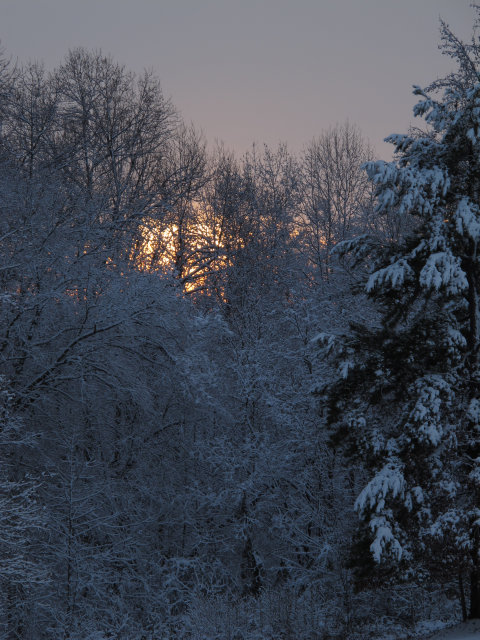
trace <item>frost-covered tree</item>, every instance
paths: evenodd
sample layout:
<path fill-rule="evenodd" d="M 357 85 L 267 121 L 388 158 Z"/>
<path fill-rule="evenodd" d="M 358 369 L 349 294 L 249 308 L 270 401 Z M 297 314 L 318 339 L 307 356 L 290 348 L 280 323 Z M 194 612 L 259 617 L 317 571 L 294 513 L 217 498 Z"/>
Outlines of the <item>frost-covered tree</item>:
<path fill-rule="evenodd" d="M 336 425 L 336 441 L 350 444 L 353 455 L 361 453 L 371 476 L 356 499 L 356 509 L 363 521 L 363 540 L 369 540 L 372 563 L 381 574 L 399 567 L 404 576 L 431 581 L 435 576 L 458 581 L 464 617 L 468 609 L 463 587 L 467 574 L 470 593 L 468 616 L 480 618 L 480 253 L 480 43 L 475 37 L 469 45 L 459 41 L 444 22 L 441 29 L 444 52 L 457 62 L 457 72 L 423 90 L 416 86 L 414 93 L 421 98 L 413 112 L 426 120 L 426 132 L 390 136 L 389 141 L 395 145 L 395 161 L 367 163 L 366 170 L 376 186 L 379 214 L 407 214 L 415 220 L 413 231 L 398 242 L 379 246 L 364 237 L 344 244 L 343 249 L 369 256 L 374 265 L 365 289 L 379 306 L 379 325 L 369 328 L 357 326 L 344 341 L 322 336 L 325 346 L 338 345 L 339 380 L 330 389 L 330 418 Z"/>
<path fill-rule="evenodd" d="M 0 637 L 7 638 L 28 637 L 29 620 L 39 612 L 38 602 L 42 599 L 45 586 L 50 580 L 44 567 L 37 560 L 39 545 L 39 534 L 45 526 L 45 519 L 41 505 L 38 500 L 40 482 L 29 471 L 19 472 L 18 461 L 23 452 L 32 457 L 36 448 L 36 439 L 34 435 L 26 433 L 23 423 L 12 409 L 14 398 L 4 377 L 0 375 L 0 524 L 2 533 L 0 541 L 0 555 L 2 559 L 0 573 Z"/>
<path fill-rule="evenodd" d="M 372 189 L 367 177 L 361 168 L 363 163 L 373 158 L 373 150 L 358 128 L 348 122 L 337 126 L 321 133 L 319 137 L 312 140 L 306 148 L 303 155 L 300 174 L 301 193 L 302 197 L 299 217 L 297 223 L 302 238 L 302 248 L 308 261 L 321 278 L 328 279 L 330 269 L 331 253 L 335 243 L 350 237 L 366 228 L 372 201 Z"/>

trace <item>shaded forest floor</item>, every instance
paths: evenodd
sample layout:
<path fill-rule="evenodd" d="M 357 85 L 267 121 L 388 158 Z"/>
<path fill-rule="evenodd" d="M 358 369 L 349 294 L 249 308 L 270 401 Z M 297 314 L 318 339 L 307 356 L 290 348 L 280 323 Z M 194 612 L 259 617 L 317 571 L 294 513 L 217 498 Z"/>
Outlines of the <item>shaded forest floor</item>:
<path fill-rule="evenodd" d="M 426 632 L 425 635 L 420 636 L 421 640 L 480 640 L 480 620 L 468 620 L 470 621 L 460 623 L 454 626 L 433 632 Z"/>

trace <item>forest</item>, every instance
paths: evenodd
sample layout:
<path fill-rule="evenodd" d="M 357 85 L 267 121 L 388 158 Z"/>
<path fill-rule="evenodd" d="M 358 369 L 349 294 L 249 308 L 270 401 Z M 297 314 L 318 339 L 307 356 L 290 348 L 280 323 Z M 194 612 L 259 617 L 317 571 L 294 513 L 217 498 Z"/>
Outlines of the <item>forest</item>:
<path fill-rule="evenodd" d="M 424 89 L 416 86 L 418 127 L 389 139 L 395 150 L 393 162 L 379 161 L 358 127 L 349 122 L 332 125 L 294 155 L 283 143 L 274 148 L 255 145 L 241 159 L 220 144 L 211 149 L 195 126 L 185 124 L 153 73 L 134 74 L 101 51 L 71 50 L 57 69 L 48 72 L 41 63 L 14 64 L 3 51 L 0 67 L 0 639 L 20 640 L 316 640 L 416 637 L 428 623 L 480 618 L 480 40 L 474 34 L 480 23 L 478 6 L 472 41 L 463 42 L 441 22 L 441 49 L 456 69 Z"/>

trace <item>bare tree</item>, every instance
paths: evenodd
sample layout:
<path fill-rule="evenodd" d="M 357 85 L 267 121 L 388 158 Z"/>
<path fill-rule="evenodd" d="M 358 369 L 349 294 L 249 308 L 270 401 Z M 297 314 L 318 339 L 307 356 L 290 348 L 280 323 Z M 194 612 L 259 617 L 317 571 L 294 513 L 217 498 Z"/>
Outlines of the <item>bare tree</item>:
<path fill-rule="evenodd" d="M 344 240 L 365 228 L 372 203 L 372 187 L 361 165 L 373 157 L 372 149 L 357 127 L 347 122 L 323 132 L 319 137 L 312 140 L 305 150 L 302 165 L 302 205 L 298 223 L 301 230 L 303 247 L 311 264 L 319 271 L 322 278 L 328 279 L 332 247 L 339 241 Z"/>
<path fill-rule="evenodd" d="M 57 96 L 54 85 L 42 64 L 35 62 L 22 67 L 16 68 L 12 80 L 12 91 L 7 95 L 3 116 L 2 139 L 5 148 L 20 169 L 24 171 L 29 180 L 34 180 L 35 174 L 47 167 L 50 161 L 50 144 L 55 130 L 57 113 Z"/>
<path fill-rule="evenodd" d="M 182 286 L 192 290 L 202 268 L 203 239 L 207 230 L 204 223 L 199 202 L 201 191 L 208 181 L 206 145 L 203 135 L 193 127 L 181 124 L 174 132 L 155 176 L 161 215 L 146 215 L 143 219 L 139 234 L 136 238 L 133 255 L 142 267 L 151 270 L 172 270 Z"/>
<path fill-rule="evenodd" d="M 54 155 L 56 163 L 70 183 L 80 190 L 89 206 L 96 205 L 98 224 L 106 228 L 109 239 L 117 242 L 127 232 L 127 239 L 123 251 L 130 254 L 133 239 L 146 216 L 157 217 L 163 212 L 165 196 L 162 177 L 179 119 L 171 103 L 163 95 L 158 81 L 149 71 L 138 77 L 100 52 L 92 53 L 81 48 L 69 53 L 65 62 L 54 74 L 59 98 L 58 128 L 55 141 Z M 113 259 L 119 256 L 109 255 Z"/>

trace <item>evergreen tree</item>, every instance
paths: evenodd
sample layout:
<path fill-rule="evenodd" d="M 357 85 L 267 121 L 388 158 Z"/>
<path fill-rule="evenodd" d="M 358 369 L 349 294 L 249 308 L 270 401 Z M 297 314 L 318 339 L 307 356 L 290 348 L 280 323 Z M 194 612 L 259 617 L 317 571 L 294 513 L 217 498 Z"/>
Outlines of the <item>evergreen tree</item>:
<path fill-rule="evenodd" d="M 393 135 L 386 139 L 395 145 L 395 161 L 366 163 L 367 173 L 376 186 L 378 215 L 407 215 L 413 220 L 412 231 L 396 243 L 376 245 L 366 237 L 343 244 L 341 251 L 369 257 L 373 266 L 365 288 L 379 308 L 378 321 L 369 328 L 356 326 L 345 340 L 322 335 L 322 341 L 330 349 L 337 342 L 336 354 L 340 377 L 329 389 L 330 419 L 336 425 L 335 439 L 364 460 L 371 477 L 357 497 L 355 507 L 362 520 L 363 539 L 369 539 L 372 563 L 380 571 L 399 569 L 405 577 L 456 576 L 462 586 L 464 574 L 468 573 L 470 586 L 469 617 L 480 618 L 480 254 L 480 40 L 463 43 L 442 23 L 442 50 L 457 62 L 457 71 L 424 90 L 414 87 L 420 99 L 413 112 L 426 120 L 426 131 L 414 130 L 408 135 Z M 467 617 L 467 604 L 462 597 L 463 613 Z M 480 7 L 476 7 L 478 27 L 480 20 Z"/>

